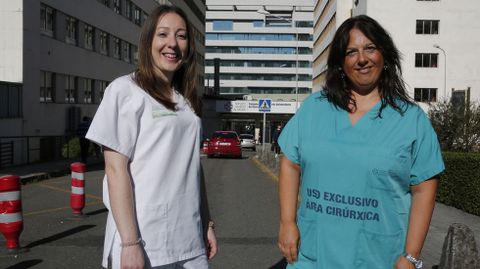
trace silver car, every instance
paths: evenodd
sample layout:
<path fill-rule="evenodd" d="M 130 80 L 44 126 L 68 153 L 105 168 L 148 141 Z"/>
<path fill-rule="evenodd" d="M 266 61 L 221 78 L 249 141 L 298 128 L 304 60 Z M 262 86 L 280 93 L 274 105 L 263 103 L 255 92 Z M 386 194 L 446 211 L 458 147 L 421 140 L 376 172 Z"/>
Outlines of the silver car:
<path fill-rule="evenodd" d="M 244 149 L 244 148 L 247 149 L 247 148 L 252 150 L 255 151 L 256 149 L 256 143 L 253 135 L 247 134 L 240 134 L 239 137 L 241 141 L 241 148 Z"/>

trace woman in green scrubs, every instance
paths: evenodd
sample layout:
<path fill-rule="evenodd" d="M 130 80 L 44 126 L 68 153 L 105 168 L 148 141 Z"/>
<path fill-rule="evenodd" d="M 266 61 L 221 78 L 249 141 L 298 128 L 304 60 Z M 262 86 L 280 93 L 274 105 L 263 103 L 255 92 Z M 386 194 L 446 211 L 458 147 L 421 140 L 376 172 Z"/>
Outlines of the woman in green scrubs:
<path fill-rule="evenodd" d="M 436 177 L 444 168 L 437 137 L 425 113 L 407 95 L 401 75 L 400 56 L 390 36 L 375 20 L 363 15 L 348 19 L 338 29 L 331 44 L 324 90 L 314 93 L 306 99 L 299 110 L 283 129 L 279 142 L 284 155 L 281 161 L 279 188 L 281 212 L 279 239 L 279 248 L 289 263 L 287 268 L 312 269 L 405 269 L 422 268 L 421 252 L 434 208 L 437 185 Z"/>

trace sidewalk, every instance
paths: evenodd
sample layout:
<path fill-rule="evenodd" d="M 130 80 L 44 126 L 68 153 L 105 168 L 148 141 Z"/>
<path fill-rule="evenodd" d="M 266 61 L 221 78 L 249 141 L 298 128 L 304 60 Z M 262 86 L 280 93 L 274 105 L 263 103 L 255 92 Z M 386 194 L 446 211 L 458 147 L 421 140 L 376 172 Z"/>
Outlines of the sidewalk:
<path fill-rule="evenodd" d="M 78 159 L 65 159 L 61 160 L 46 162 L 36 163 L 17 166 L 9 167 L 0 170 L 0 176 L 9 175 L 15 175 L 20 176 L 22 184 L 48 179 L 49 178 L 62 176 L 70 173 L 70 164 L 79 161 Z M 87 169 L 93 167 L 97 167 L 103 165 L 103 158 L 89 157 L 87 164 Z"/>

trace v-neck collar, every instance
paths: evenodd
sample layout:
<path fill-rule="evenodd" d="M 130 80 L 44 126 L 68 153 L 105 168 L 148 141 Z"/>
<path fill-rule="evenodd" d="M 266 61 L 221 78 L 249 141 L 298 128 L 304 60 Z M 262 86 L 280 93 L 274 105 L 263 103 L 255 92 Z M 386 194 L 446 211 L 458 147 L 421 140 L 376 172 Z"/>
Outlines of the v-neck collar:
<path fill-rule="evenodd" d="M 373 120 L 377 117 L 379 109 L 381 105 L 381 99 L 371 108 L 363 115 L 357 121 L 355 124 L 352 124 L 350 120 L 348 111 L 342 109 L 338 109 L 337 118 L 337 133 L 342 132 L 348 130 L 365 131 L 369 129 L 373 122 Z"/>

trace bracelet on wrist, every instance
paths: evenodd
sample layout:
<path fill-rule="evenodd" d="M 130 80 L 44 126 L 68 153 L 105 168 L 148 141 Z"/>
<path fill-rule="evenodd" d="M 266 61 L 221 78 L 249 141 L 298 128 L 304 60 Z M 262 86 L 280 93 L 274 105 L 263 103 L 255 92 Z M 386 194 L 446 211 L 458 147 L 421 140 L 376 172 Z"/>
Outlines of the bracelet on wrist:
<path fill-rule="evenodd" d="M 125 242 L 124 244 L 124 242 L 120 243 L 120 247 L 122 248 L 138 245 L 142 242 L 142 238 L 140 236 L 137 240 L 129 242 Z"/>
<path fill-rule="evenodd" d="M 208 228 L 212 228 L 213 231 L 215 228 L 215 224 L 211 219 L 208 223 Z"/>

